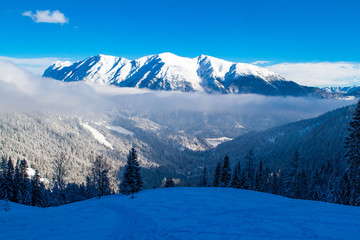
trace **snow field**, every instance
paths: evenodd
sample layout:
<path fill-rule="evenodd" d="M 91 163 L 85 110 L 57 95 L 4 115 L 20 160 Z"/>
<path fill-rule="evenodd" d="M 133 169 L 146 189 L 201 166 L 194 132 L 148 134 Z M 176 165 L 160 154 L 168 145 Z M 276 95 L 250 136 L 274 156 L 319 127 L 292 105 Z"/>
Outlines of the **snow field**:
<path fill-rule="evenodd" d="M 312 201 L 290 199 L 279 196 L 256 192 L 226 188 L 170 188 L 146 190 L 137 194 L 135 199 L 122 195 L 116 195 L 105 197 L 99 200 L 93 199 L 64 206 L 42 209 L 11 204 L 10 212 L 1 211 L 0 218 L 0 236 L 4 239 L 137 239 L 357 239 L 360 233 L 360 208 Z"/>

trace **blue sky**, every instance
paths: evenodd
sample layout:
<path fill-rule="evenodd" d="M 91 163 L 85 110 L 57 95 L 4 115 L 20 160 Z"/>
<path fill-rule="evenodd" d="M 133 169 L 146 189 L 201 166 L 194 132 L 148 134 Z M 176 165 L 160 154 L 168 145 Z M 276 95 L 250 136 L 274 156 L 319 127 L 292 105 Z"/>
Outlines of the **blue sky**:
<path fill-rule="evenodd" d="M 193 57 L 204 54 L 235 61 L 244 61 L 269 60 L 277 62 L 339 61 L 358 61 L 360 54 L 359 42 L 360 36 L 360 1 L 325 1 L 243 0 L 233 1 L 159 0 L 145 1 L 141 0 L 125 1 L 73 1 L 69 0 L 55 1 L 30 1 L 2 0 L 0 14 L 0 27 L 2 31 L 0 55 L 12 57 L 55 57 L 80 59 L 100 53 L 127 57 L 131 59 L 146 55 L 169 51 L 181 56 Z M 36 23 L 29 17 L 21 15 L 26 11 L 47 10 L 59 10 L 69 21 L 64 24 Z"/>
<path fill-rule="evenodd" d="M 242 0 L 203 1 L 199 0 L 136 0 L 118 1 L 34 0 L 30 1 L 2 0 L 0 12 L 0 28 L 2 32 L 0 39 L 0 60 L 13 62 L 39 74 L 56 59 L 80 60 L 100 53 L 133 59 L 147 55 L 165 52 L 171 52 L 180 56 L 193 57 L 204 54 L 232 61 L 241 62 L 270 61 L 265 66 L 289 79 L 305 85 L 318 86 L 332 86 L 360 85 L 360 49 L 359 45 L 360 33 L 360 1 L 354 0 Z"/>

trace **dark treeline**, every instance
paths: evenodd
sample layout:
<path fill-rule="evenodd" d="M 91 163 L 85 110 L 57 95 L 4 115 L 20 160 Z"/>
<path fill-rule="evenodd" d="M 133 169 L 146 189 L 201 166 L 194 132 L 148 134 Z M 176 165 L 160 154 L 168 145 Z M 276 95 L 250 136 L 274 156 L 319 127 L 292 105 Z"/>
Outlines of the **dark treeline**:
<path fill-rule="evenodd" d="M 206 172 L 201 176 L 200 186 L 229 187 L 241 189 L 252 190 L 285 196 L 291 198 L 315 200 L 349 205 L 353 205 L 351 195 L 350 173 L 349 169 L 345 171 L 336 167 L 333 163 L 329 162 L 319 168 L 311 169 L 307 169 L 301 168 L 299 163 L 300 159 L 299 153 L 295 152 L 289 167 L 283 170 L 271 171 L 268 167 L 264 166 L 262 160 L 255 164 L 256 160 L 252 150 L 245 156 L 245 163 L 242 167 L 239 162 L 230 169 L 230 158 L 226 155 L 222 163 L 218 163 L 212 184 L 208 183 Z"/>
<path fill-rule="evenodd" d="M 11 158 L 2 156 L 0 164 L 0 199 L 30 206 L 45 207 L 57 206 L 78 201 L 89 199 L 95 197 L 102 198 L 100 197 L 116 193 L 110 186 L 109 174 L 110 168 L 107 162 L 102 156 L 98 156 L 92 161 L 92 165 L 86 180 L 85 184 L 66 183 L 65 179 L 70 170 L 68 167 L 68 160 L 63 152 L 54 162 L 53 166 L 54 172 L 54 176 L 51 183 L 46 179 L 41 179 L 37 169 L 32 177 L 28 175 L 28 165 L 25 159 L 17 161 L 15 166 Z M 142 188 L 141 170 L 138 162 L 136 150 L 132 148 L 128 156 L 128 160 L 124 172 L 123 178 L 119 186 L 120 192 L 127 195 L 139 192 Z"/>
<path fill-rule="evenodd" d="M 212 186 L 217 187 L 229 187 L 252 190 L 281 195 L 292 198 L 315 200 L 355 206 L 360 206 L 360 180 L 359 176 L 360 172 L 360 100 L 355 109 L 349 129 L 349 134 L 345 141 L 345 146 L 347 151 L 344 158 L 348 161 L 343 164 L 335 163 L 331 161 L 316 168 L 307 168 L 301 165 L 301 153 L 296 150 L 289 164 L 286 168 L 272 171 L 267 167 L 264 168 L 262 160 L 255 166 L 256 161 L 252 150 L 249 151 L 245 158 L 245 163 L 243 167 L 238 162 L 232 171 L 229 157 L 226 155 L 222 164 L 218 162 L 214 175 Z M 208 186 L 206 169 L 205 168 L 201 181 L 200 186 Z M 342 165 L 347 165 L 346 169 Z"/>

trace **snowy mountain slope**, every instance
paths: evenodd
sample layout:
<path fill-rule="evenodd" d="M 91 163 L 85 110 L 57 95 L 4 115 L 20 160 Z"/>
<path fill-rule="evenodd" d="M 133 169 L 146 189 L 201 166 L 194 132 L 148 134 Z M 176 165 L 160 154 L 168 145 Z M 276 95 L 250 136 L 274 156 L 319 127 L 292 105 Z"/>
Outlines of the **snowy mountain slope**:
<path fill-rule="evenodd" d="M 156 239 L 160 240 L 181 239 L 185 240 L 190 239 L 331 239 L 357 239 L 360 232 L 360 208 L 312 201 L 291 199 L 263 193 L 227 188 L 169 188 L 163 189 L 146 190 L 137 194 L 135 200 L 123 195 L 116 195 L 74 203 L 62 206 L 42 209 L 10 203 L 10 212 L 5 212 L 0 208 L 0 232 L 2 238 L 15 240 L 26 239 L 48 240 L 63 239 L 146 239 Z"/>
<path fill-rule="evenodd" d="M 355 86 L 341 87 L 326 87 L 322 89 L 326 91 L 326 92 L 333 93 L 337 94 L 338 93 L 342 94 L 347 97 L 359 97 L 360 95 L 360 86 L 353 85 Z"/>
<path fill-rule="evenodd" d="M 90 118 L 82 119 L 76 116 L 59 116 L 55 114 L 0 114 L 0 155 L 10 155 L 14 160 L 26 158 L 31 167 L 37 169 L 45 178 L 52 179 L 52 162 L 63 151 L 70 159 L 71 174 L 67 180 L 81 183 L 85 181 L 86 174 L 89 169 L 91 158 L 101 154 L 110 162 L 113 170 L 112 174 L 115 176 L 116 172 L 125 162 L 129 150 L 133 145 L 138 152 L 140 164 L 145 168 L 144 176 L 148 185 L 146 187 L 160 186 L 162 179 L 170 174 L 175 177 L 184 179 L 188 172 L 196 162 L 188 153 L 189 150 L 208 150 L 211 146 L 202 140 L 184 133 L 175 132 L 164 126 L 159 125 L 149 120 L 138 117 L 129 118 L 118 115 L 112 118 L 106 118 L 101 121 Z M 194 164 L 188 164 L 190 160 Z"/>
<path fill-rule="evenodd" d="M 326 91 L 328 92 L 333 93 L 349 94 L 360 89 L 360 86 L 357 86 L 353 85 L 355 86 L 341 87 L 326 87 L 322 89 Z"/>
<path fill-rule="evenodd" d="M 121 87 L 127 87 L 146 88 L 154 90 L 179 91 L 187 92 L 228 93 L 255 93 L 267 95 L 302 96 L 332 97 L 334 94 L 326 92 L 318 88 L 308 87 L 302 86 L 287 80 L 281 76 L 265 68 L 245 63 L 234 63 L 204 55 L 194 58 L 190 58 L 180 57 L 171 53 L 161 53 L 163 54 L 152 55 L 133 60 L 129 60 L 122 58 L 112 56 L 100 55 L 94 56 L 70 65 L 69 62 L 57 62 L 46 69 L 43 76 L 48 77 L 67 82 L 74 81 L 85 81 L 98 83 L 115 85 Z"/>
<path fill-rule="evenodd" d="M 344 141 L 348 132 L 347 130 L 349 122 L 352 118 L 352 110 L 353 106 L 348 106 L 324 114 L 315 118 L 299 121 L 262 131 L 248 133 L 238 137 L 231 141 L 226 142 L 211 150 L 204 154 L 204 158 L 215 167 L 215 164 L 227 154 L 229 155 L 233 163 L 240 161 L 244 163 L 246 154 L 252 149 L 255 153 L 255 157 L 258 161 L 262 160 L 265 165 L 274 169 L 286 167 L 297 149 L 300 155 L 301 166 L 307 168 L 317 167 L 330 161 L 337 163 L 339 167 L 344 167 L 346 161 L 342 159 L 345 152 L 344 145 Z"/>

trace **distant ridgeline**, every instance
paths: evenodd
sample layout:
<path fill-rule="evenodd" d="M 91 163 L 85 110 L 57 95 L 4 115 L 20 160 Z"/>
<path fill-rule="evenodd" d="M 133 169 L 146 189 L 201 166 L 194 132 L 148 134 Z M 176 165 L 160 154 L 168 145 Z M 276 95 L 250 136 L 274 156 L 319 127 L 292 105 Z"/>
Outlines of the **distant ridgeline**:
<path fill-rule="evenodd" d="M 332 92 L 328 92 L 320 88 L 312 87 L 302 86 L 292 81 L 287 80 L 283 77 L 265 68 L 245 63 L 235 63 L 212 57 L 203 55 L 195 58 L 190 58 L 180 57 L 170 53 L 161 53 L 163 54 L 152 55 L 133 60 L 128 60 L 124 58 L 104 55 L 93 56 L 81 61 L 74 62 L 76 63 L 58 61 L 53 64 L 44 72 L 43 76 L 66 82 L 79 81 L 85 81 L 100 84 L 107 84 L 121 87 L 142 88 L 154 90 L 191 92 L 220 93 L 225 94 L 230 93 L 250 93 L 274 96 L 310 96 L 324 98 L 330 98 L 341 97 L 342 93 Z"/>

